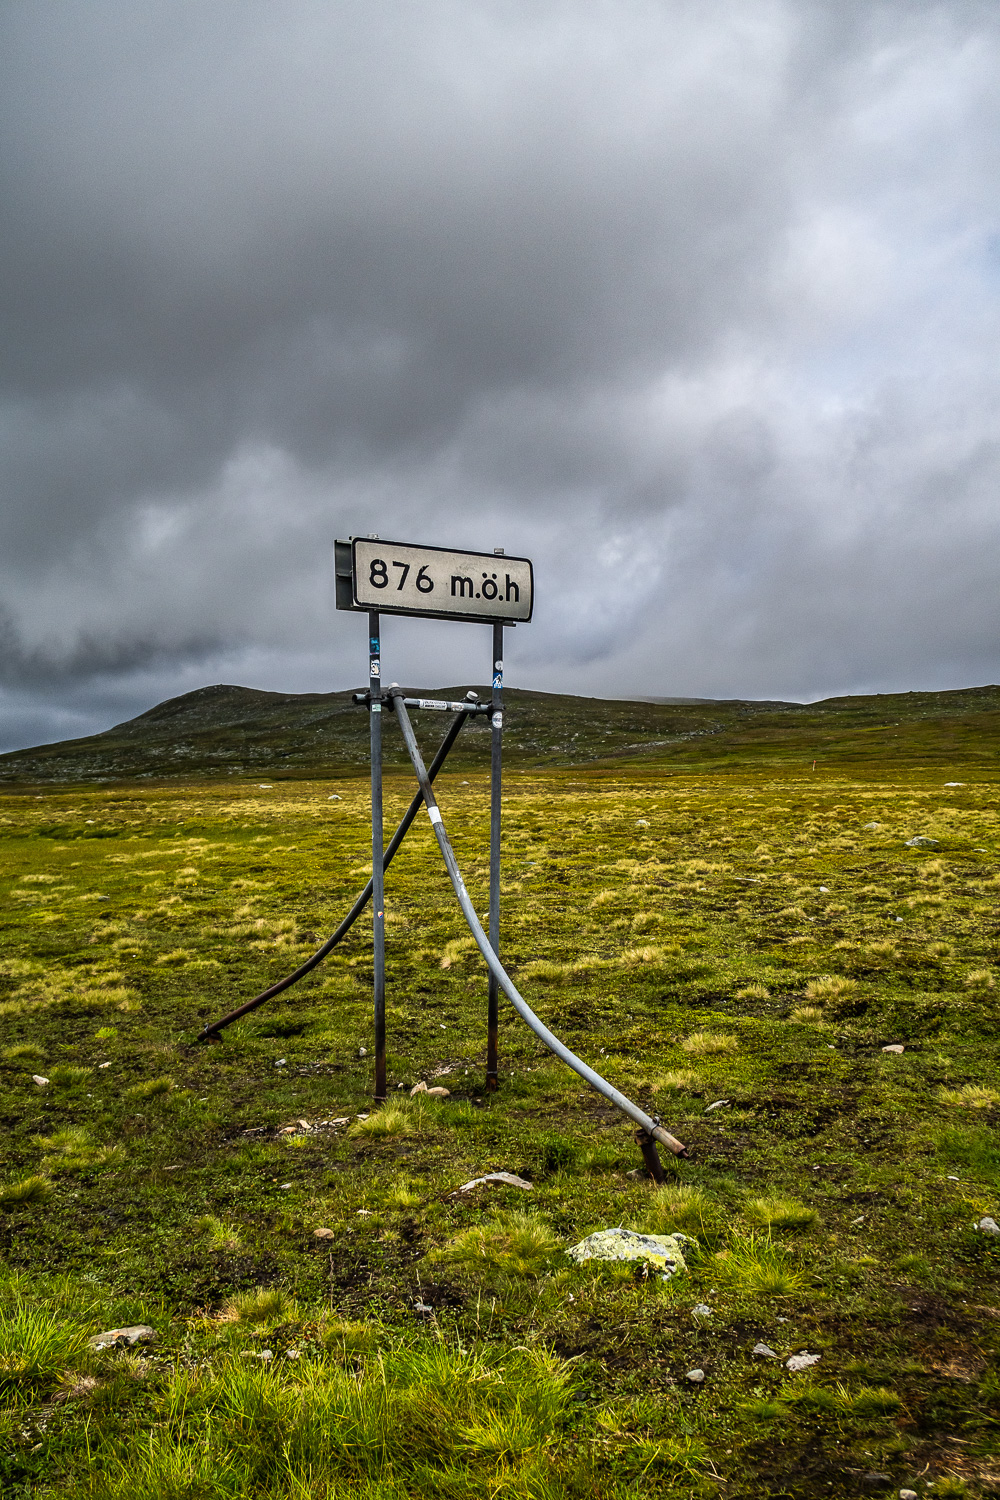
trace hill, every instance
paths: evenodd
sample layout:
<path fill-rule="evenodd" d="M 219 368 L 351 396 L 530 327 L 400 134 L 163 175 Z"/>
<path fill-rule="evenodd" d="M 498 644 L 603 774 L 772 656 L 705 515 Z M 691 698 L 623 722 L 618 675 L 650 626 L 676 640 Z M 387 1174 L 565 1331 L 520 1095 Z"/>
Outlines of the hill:
<path fill-rule="evenodd" d="M 505 755 L 512 766 L 573 766 L 624 758 L 676 763 L 678 767 L 769 764 L 852 763 L 873 759 L 938 764 L 954 762 L 996 765 L 1000 743 L 1000 687 L 993 685 L 952 691 L 833 698 L 809 705 L 745 700 L 604 700 L 516 690 L 507 691 Z M 350 693 L 286 694 L 217 684 L 176 697 L 98 735 L 8 753 L 0 757 L 0 783 L 77 782 L 251 774 L 285 777 L 344 772 L 363 766 L 369 753 L 367 715 L 353 704 Z M 456 767 L 479 762 L 489 730 L 484 720 L 471 722 L 453 756 Z M 391 729 L 385 740 L 388 764 L 403 764 L 401 739 Z M 416 691 L 451 697 L 464 695 L 466 685 Z"/>

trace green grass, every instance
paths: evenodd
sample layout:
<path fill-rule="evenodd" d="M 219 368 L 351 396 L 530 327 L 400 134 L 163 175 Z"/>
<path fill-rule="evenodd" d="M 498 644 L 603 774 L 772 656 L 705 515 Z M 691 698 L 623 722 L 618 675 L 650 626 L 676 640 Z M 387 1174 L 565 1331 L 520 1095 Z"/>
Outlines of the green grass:
<path fill-rule="evenodd" d="M 560 1037 L 688 1144 L 660 1188 L 643 1175 L 632 1128 L 552 1058 L 503 1005 L 500 1091 L 484 1091 L 486 985 L 423 821 L 416 824 L 387 878 L 389 1104 L 372 1110 L 371 963 L 366 921 L 309 980 L 201 1047 L 199 1027 L 291 969 L 338 921 L 368 874 L 367 784 L 347 765 L 321 779 L 283 780 L 266 767 L 244 779 L 8 787 L 0 800 L 0 1307 L 9 1369 L 0 1399 L 0 1494 L 50 1496 L 184 1495 L 602 1497 L 857 1494 L 860 1474 L 883 1470 L 900 1487 L 986 1494 L 996 1468 L 997 1244 L 973 1225 L 1000 1210 L 1000 1048 L 995 920 L 1000 823 L 993 743 L 971 711 L 954 729 L 954 745 L 979 746 L 968 763 L 920 762 L 917 750 L 947 729 L 904 716 L 907 752 L 891 760 L 876 720 L 857 707 L 812 716 L 816 747 L 854 745 L 835 766 L 789 760 L 793 738 L 762 712 L 704 741 L 678 741 L 665 760 L 512 770 L 505 789 L 503 950 L 528 999 Z M 484 764 L 470 757 L 438 782 L 446 820 L 478 911 L 486 910 L 488 827 Z M 615 1225 L 690 1236 L 687 1274 L 665 1281 L 634 1266 L 572 1266 L 563 1252 L 590 1232 Z M 155 1327 L 153 1343 L 91 1353 L 88 1336 L 137 1322 Z M 389 767 L 386 822 L 399 817 L 411 785 Z M 457 1189 L 489 1171 L 511 1171 L 532 1185 Z M 419 1080 L 451 1090 L 445 1102 L 408 1097 Z M 802 1375 L 784 1367 L 802 1349 L 822 1357 Z M 930 851 L 905 846 L 916 832 L 939 840 Z"/>

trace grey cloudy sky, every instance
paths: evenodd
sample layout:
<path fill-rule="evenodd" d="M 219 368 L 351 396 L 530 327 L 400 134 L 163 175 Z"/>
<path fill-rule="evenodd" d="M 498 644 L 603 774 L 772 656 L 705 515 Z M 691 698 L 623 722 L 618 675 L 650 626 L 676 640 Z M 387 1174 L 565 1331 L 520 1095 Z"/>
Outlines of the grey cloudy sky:
<path fill-rule="evenodd" d="M 529 555 L 536 561 L 536 619 L 510 636 L 512 684 L 592 693 L 811 698 L 838 692 L 960 686 L 1000 679 L 997 663 L 1000 6 L 964 0 L 234 0 L 12 0 L 0 10 L 0 486 L 0 690 L 5 748 L 100 729 L 175 693 L 218 680 L 300 692 L 355 686 L 364 674 L 364 619 L 334 612 L 331 541 L 353 532 Z M 490 650 L 484 627 L 387 621 L 385 671 L 399 680 L 438 682 L 485 675 Z"/>

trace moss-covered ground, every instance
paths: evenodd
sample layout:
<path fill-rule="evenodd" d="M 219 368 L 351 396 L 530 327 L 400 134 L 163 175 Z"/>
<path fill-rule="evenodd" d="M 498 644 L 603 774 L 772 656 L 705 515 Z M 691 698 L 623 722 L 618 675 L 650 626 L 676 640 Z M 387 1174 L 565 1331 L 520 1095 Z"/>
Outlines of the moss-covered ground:
<path fill-rule="evenodd" d="M 629 1126 L 548 1055 L 505 1007 L 501 1091 L 484 1093 L 485 978 L 422 816 L 387 878 L 390 1107 L 371 1114 L 370 930 L 365 921 L 311 978 L 204 1046 L 198 1029 L 295 965 L 336 923 L 370 872 L 367 782 L 355 776 L 291 782 L 8 789 L 0 801 L 0 1118 L 0 1492 L 5 1496 L 555 1497 L 852 1495 L 907 1487 L 938 1496 L 991 1493 L 1000 1483 L 1000 1239 L 974 1226 L 998 1216 L 1000 786 L 993 771 L 857 764 L 845 770 L 602 768 L 511 773 L 505 802 L 503 955 L 525 994 L 553 1030 L 689 1144 L 661 1190 L 645 1178 Z M 573 1267 L 563 1251 L 592 1230 L 617 1225 L 690 1234 L 687 1273 L 666 1281 L 625 1268 Z M 463 770 L 438 782 L 447 823 L 475 900 L 486 910 L 488 790 L 483 771 Z M 90 1335 L 141 1322 L 158 1336 L 130 1350 L 90 1350 Z M 520 1174 L 534 1186 L 455 1189 L 497 1169 Z M 392 773 L 386 822 L 402 813 L 412 784 Z M 445 1099 L 408 1095 L 419 1080 L 451 1090 Z M 820 1358 L 798 1373 L 784 1363 L 803 1350 Z"/>

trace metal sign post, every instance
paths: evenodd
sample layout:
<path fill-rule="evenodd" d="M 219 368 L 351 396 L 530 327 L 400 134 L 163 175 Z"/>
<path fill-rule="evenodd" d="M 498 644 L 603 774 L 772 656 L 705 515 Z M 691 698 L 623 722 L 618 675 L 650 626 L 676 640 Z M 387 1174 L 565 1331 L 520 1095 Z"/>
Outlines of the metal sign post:
<path fill-rule="evenodd" d="M 486 554 L 389 542 L 370 536 L 335 543 L 337 608 L 368 614 L 369 678 L 367 691 L 354 693 L 354 701 L 369 708 L 370 721 L 372 824 L 372 878 L 336 931 L 294 972 L 202 1030 L 198 1040 L 205 1040 L 291 986 L 317 966 L 346 935 L 371 898 L 373 905 L 375 1103 L 387 1100 L 384 874 L 422 804 L 428 816 L 461 910 L 489 971 L 486 1088 L 495 1092 L 499 1083 L 498 1004 L 501 989 L 520 1017 L 551 1052 L 633 1122 L 647 1169 L 656 1182 L 665 1180 L 656 1142 L 678 1156 L 688 1155 L 683 1144 L 563 1044 L 531 1009 L 500 961 L 500 903 L 504 626 L 530 621 L 533 608 L 533 572 L 530 560 L 506 556 L 502 549 Z M 492 631 L 491 701 L 482 704 L 471 690 L 461 702 L 412 697 L 393 682 L 386 691 L 382 687 L 380 621 L 382 613 L 489 623 Z M 487 712 L 491 718 L 491 796 L 488 937 L 464 884 L 433 790 L 433 782 L 468 718 Z M 419 787 L 387 847 L 383 845 L 382 726 L 385 710 L 396 716 Z M 456 715 L 428 769 L 425 765 L 410 722 L 409 709 L 440 711 Z"/>
<path fill-rule="evenodd" d="M 384 1102 L 386 1096 L 385 1027 L 385 938 L 381 727 L 384 707 L 394 707 L 381 688 L 380 612 L 492 624 L 491 684 L 491 803 L 489 883 L 489 937 L 495 953 L 500 948 L 500 901 L 504 624 L 530 621 L 533 607 L 533 570 L 529 559 L 508 557 L 502 548 L 490 555 L 392 542 L 373 536 L 336 543 L 337 608 L 369 612 L 369 687 L 366 699 L 371 721 L 372 873 L 374 982 L 375 1102 Z M 493 1093 L 499 1088 L 499 991 L 496 976 L 491 972 L 488 979 L 486 1089 Z M 414 707 L 469 710 L 469 706 L 426 700 L 409 700 Z"/>

